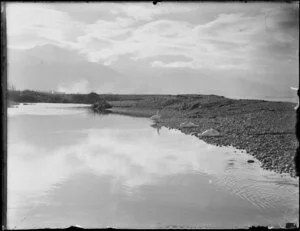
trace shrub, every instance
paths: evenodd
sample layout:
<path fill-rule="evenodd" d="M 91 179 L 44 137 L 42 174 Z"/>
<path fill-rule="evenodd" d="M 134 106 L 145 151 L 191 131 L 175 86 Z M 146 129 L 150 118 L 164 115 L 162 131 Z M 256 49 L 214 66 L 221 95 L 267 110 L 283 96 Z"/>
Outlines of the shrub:
<path fill-rule="evenodd" d="M 105 111 L 107 109 L 112 108 L 112 106 L 104 100 L 98 100 L 97 102 L 92 105 L 92 108 L 96 111 Z"/>

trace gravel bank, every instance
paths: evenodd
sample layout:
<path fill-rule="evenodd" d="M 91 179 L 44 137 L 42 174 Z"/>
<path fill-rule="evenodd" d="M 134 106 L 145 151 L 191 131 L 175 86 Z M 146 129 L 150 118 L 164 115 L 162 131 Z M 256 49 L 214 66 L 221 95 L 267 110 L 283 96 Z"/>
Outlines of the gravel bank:
<path fill-rule="evenodd" d="M 120 114 L 132 115 L 146 117 L 153 115 L 159 108 L 162 116 L 159 123 L 166 127 L 180 130 L 184 133 L 194 135 L 208 143 L 220 146 L 232 146 L 240 149 L 244 149 L 248 154 L 252 155 L 262 162 L 262 167 L 280 173 L 288 173 L 295 178 L 296 175 L 294 159 L 298 143 L 296 135 L 296 113 L 293 108 L 296 104 L 283 102 L 273 102 L 258 100 L 235 100 L 217 96 L 181 96 L 176 99 L 167 100 L 155 100 L 147 99 L 138 103 L 125 107 L 113 107 L 111 111 Z M 214 137 L 201 137 L 197 135 L 211 128 L 220 132 L 222 136 Z M 181 128 L 180 123 L 190 121 L 198 125 L 196 128 Z"/>

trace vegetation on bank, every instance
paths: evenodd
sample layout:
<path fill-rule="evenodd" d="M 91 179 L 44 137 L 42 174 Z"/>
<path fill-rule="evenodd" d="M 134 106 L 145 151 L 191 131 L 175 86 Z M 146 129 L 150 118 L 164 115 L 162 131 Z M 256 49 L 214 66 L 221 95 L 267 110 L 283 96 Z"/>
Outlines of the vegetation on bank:
<path fill-rule="evenodd" d="M 131 100 L 136 101 L 143 100 L 148 97 L 155 97 L 155 95 L 146 95 L 136 94 L 132 95 L 116 94 L 98 94 L 94 92 L 87 94 L 81 94 L 77 93 L 69 94 L 58 92 L 46 92 L 27 90 L 19 90 L 11 89 L 7 91 L 7 96 L 9 100 L 21 103 L 40 103 L 38 102 L 45 103 L 79 103 L 92 104 L 99 100 L 112 101 L 124 101 Z M 162 97 L 168 97 L 167 95 Z"/>
<path fill-rule="evenodd" d="M 8 99 L 15 102 L 22 103 L 75 103 L 88 104 L 92 104 L 102 99 L 97 93 L 81 94 L 72 94 L 56 93 L 40 92 L 28 90 L 20 91 L 15 90 L 15 91 L 10 90 L 9 92 L 8 90 Z"/>
<path fill-rule="evenodd" d="M 113 107 L 112 106 L 104 100 L 98 100 L 97 102 L 92 105 L 92 109 L 96 112 L 106 112 L 108 108 L 109 109 Z"/>

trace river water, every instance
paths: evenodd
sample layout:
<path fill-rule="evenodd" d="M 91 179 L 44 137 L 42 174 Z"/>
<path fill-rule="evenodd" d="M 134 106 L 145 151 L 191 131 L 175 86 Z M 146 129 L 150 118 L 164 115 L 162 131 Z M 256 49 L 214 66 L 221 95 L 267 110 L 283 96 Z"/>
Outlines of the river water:
<path fill-rule="evenodd" d="M 23 105 L 8 109 L 8 212 L 8 228 L 20 228 L 67 227 L 73 225 L 79 225 L 85 228 L 115 227 L 120 228 L 243 228 L 255 225 L 284 226 L 287 221 L 299 224 L 299 180 L 284 175 L 280 175 L 261 169 L 258 161 L 244 152 L 230 147 L 222 148 L 207 144 L 193 136 L 186 135 L 177 130 L 155 127 L 149 119 L 110 114 L 106 115 L 95 114 L 88 109 L 88 105 L 62 104 L 46 104 Z M 250 159 L 254 159 L 256 163 L 250 164 L 246 162 Z"/>

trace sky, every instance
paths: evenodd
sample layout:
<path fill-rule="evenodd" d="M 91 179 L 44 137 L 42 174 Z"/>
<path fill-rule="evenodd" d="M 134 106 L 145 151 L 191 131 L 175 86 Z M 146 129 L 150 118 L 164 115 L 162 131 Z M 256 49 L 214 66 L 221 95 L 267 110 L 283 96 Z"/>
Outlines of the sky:
<path fill-rule="evenodd" d="M 20 89 L 49 90 L 70 92 L 127 93 L 166 94 L 190 93 L 217 94 L 235 97 L 287 97 L 292 95 L 290 86 L 298 87 L 299 69 L 299 3 L 255 3 L 229 2 L 225 3 L 213 2 L 164 2 L 154 5 L 150 2 L 101 2 L 97 3 L 7 3 L 8 82 Z"/>

